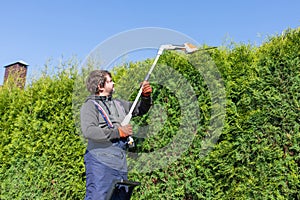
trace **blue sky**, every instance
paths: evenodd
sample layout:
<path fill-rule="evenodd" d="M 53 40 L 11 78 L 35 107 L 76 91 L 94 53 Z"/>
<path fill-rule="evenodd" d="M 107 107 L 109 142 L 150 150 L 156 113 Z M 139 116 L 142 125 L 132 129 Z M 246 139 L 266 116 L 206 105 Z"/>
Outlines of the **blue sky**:
<path fill-rule="evenodd" d="M 81 61 L 100 43 L 116 34 L 133 29 L 147 27 L 155 27 L 171 29 L 185 34 L 200 43 L 212 46 L 220 46 L 231 40 L 237 43 L 249 43 L 259 45 L 266 37 L 280 33 L 288 28 L 297 28 L 300 24 L 300 0 L 281 1 L 277 0 L 260 0 L 242 1 L 238 0 L 218 1 L 214 0 L 206 1 L 195 0 L 185 1 L 168 0 L 136 1 L 119 1 L 113 0 L 109 1 L 93 0 L 28 0 L 24 1 L 12 0 L 6 1 L 2 0 L 0 4 L 0 86 L 3 82 L 4 70 L 3 66 L 22 59 L 29 64 L 29 75 L 41 70 L 46 62 L 54 63 L 60 60 L 66 60 L 74 56 Z"/>

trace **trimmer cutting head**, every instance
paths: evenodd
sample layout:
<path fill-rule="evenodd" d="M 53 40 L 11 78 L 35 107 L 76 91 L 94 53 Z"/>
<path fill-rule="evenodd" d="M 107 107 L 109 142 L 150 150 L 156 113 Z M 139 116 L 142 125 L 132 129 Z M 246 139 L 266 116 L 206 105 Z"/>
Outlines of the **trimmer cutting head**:
<path fill-rule="evenodd" d="M 184 43 L 185 49 L 185 53 L 190 54 L 190 53 L 194 53 L 194 52 L 199 50 L 195 45 L 188 43 Z"/>
<path fill-rule="evenodd" d="M 160 53 L 161 52 L 165 50 L 179 50 L 183 51 L 188 54 L 192 53 L 198 50 L 198 48 L 194 45 L 189 43 L 185 43 L 182 45 L 175 45 L 171 44 L 161 45 L 160 49 Z"/>

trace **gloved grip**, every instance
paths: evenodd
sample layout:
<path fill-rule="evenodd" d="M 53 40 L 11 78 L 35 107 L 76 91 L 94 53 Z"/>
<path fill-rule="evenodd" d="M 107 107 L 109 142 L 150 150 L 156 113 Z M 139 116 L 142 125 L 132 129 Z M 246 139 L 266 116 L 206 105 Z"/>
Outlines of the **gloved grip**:
<path fill-rule="evenodd" d="M 144 81 L 143 83 L 142 81 L 142 88 L 143 86 L 142 91 L 142 96 L 147 97 L 151 95 L 152 91 L 152 89 L 149 82 L 148 81 Z"/>
<path fill-rule="evenodd" d="M 118 127 L 119 134 L 121 138 L 125 138 L 131 135 L 132 135 L 132 126 L 129 124 L 126 125 Z"/>

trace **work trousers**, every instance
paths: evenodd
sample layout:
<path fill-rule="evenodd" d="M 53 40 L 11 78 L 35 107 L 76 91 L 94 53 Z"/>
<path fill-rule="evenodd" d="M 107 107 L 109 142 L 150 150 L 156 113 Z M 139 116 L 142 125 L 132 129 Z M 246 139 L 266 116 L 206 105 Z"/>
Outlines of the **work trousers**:
<path fill-rule="evenodd" d="M 84 157 L 84 160 L 86 172 L 86 195 L 85 200 L 106 200 L 109 193 L 115 186 L 113 184 L 114 180 L 127 180 L 127 172 L 120 171 L 112 168 L 102 163 L 92 154 L 87 151 Z M 114 193 L 111 199 L 116 200 L 129 200 L 131 195 L 131 191 L 128 191 L 128 188 L 122 187 L 116 188 Z"/>

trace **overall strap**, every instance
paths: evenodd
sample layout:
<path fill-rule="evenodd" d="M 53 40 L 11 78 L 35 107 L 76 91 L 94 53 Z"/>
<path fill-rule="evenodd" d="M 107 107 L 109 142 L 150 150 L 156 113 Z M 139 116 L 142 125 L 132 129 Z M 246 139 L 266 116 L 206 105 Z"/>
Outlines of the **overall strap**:
<path fill-rule="evenodd" d="M 108 126 L 109 128 L 113 128 L 114 127 L 107 114 L 103 108 L 94 100 L 91 101 L 94 103 L 94 104 L 96 108 L 99 112 Z"/>

